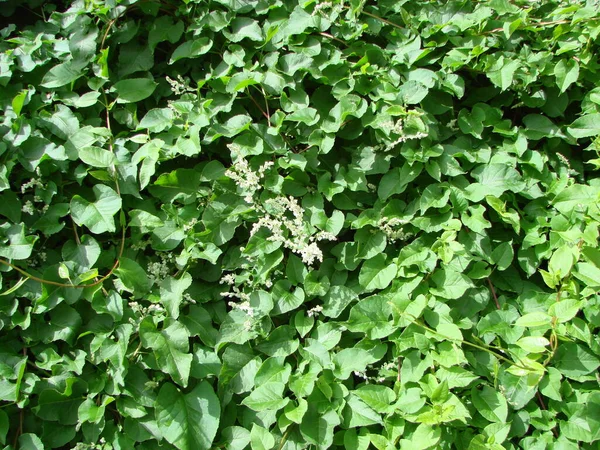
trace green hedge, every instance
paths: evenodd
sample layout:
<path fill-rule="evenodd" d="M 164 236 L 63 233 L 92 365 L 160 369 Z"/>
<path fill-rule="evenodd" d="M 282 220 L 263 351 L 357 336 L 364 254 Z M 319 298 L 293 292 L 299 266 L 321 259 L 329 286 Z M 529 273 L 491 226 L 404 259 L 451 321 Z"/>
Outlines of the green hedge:
<path fill-rule="evenodd" d="M 0 1 L 7 26 L 0 31 L 0 217 L 0 442 L 7 449 L 278 449 L 505 449 L 546 450 L 595 449 L 600 443 L 600 300 L 600 177 L 599 3 L 595 0 L 380 1 L 200 0 L 78 0 L 73 3 Z"/>

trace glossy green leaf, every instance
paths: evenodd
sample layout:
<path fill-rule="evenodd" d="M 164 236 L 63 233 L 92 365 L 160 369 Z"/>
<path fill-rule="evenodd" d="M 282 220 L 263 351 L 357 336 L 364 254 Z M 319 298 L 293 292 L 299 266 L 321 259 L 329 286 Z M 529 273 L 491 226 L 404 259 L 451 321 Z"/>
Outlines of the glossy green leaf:
<path fill-rule="evenodd" d="M 114 85 L 114 89 L 118 95 L 117 100 L 118 103 L 131 103 L 143 100 L 149 97 L 155 90 L 158 84 L 149 78 L 133 78 L 119 81 Z"/>
<path fill-rule="evenodd" d="M 187 393 L 183 393 L 174 385 L 166 382 L 160 389 L 155 405 L 155 413 L 158 426 L 165 439 L 179 449 L 186 450 L 211 448 L 219 426 L 220 418 L 220 402 L 209 383 L 204 380 Z"/>
<path fill-rule="evenodd" d="M 70 203 L 71 213 L 74 222 L 80 226 L 86 226 L 92 233 L 97 234 L 108 232 L 115 232 L 116 228 L 113 216 L 120 210 L 122 205 L 122 201 L 119 195 L 110 187 L 103 185 L 97 185 L 93 188 L 96 199 L 96 202 L 90 202 L 78 195 L 73 196 Z"/>

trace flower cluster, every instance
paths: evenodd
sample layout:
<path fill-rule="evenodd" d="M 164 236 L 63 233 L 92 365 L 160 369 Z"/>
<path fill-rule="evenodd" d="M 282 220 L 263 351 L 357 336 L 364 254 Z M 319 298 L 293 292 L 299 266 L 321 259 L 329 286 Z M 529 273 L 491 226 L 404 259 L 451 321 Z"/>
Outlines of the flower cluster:
<path fill-rule="evenodd" d="M 28 190 L 35 187 L 42 188 L 42 190 L 45 186 L 44 185 L 39 178 L 31 178 L 29 181 L 21 186 L 21 193 L 25 193 Z"/>
<path fill-rule="evenodd" d="M 402 116 L 395 121 L 387 121 L 381 124 L 381 127 L 387 134 L 392 133 L 399 136 L 394 141 L 389 143 L 383 147 L 385 152 L 393 149 L 397 145 L 405 142 L 409 140 L 420 139 L 424 138 L 428 136 L 426 133 L 420 132 L 412 134 L 407 134 L 404 128 L 405 120 Z M 406 111 L 406 116 L 415 116 L 417 117 L 423 114 L 415 110 Z"/>
<path fill-rule="evenodd" d="M 196 92 L 196 89 L 192 88 L 189 83 L 189 80 L 184 79 L 181 75 L 177 75 L 177 79 L 173 79 L 166 75 L 166 79 L 170 86 L 174 94 L 180 95 L 186 92 Z"/>
<path fill-rule="evenodd" d="M 161 304 L 153 303 L 146 307 L 142 306 L 137 302 L 133 301 L 128 303 L 128 305 L 134 313 L 136 313 L 142 316 L 145 316 L 154 312 L 158 313 L 162 313 L 165 311 Z"/>
<path fill-rule="evenodd" d="M 394 218 L 382 217 L 378 223 L 378 228 L 385 233 L 388 239 L 392 243 L 396 241 L 403 241 L 411 237 L 413 233 L 406 232 L 401 228 L 396 228 L 406 224 L 408 221 L 398 218 Z"/>
<path fill-rule="evenodd" d="M 279 196 L 265 202 L 264 206 L 255 204 L 256 210 L 265 214 L 253 226 L 250 234 L 254 235 L 260 228 L 267 228 L 271 233 L 268 240 L 282 243 L 288 249 L 301 256 L 303 262 L 310 265 L 316 260 L 322 263 L 323 253 L 315 242 L 323 240 L 336 240 L 335 236 L 328 232 L 321 231 L 314 235 L 310 235 L 310 230 L 304 220 L 304 210 L 298 203 L 297 199 L 290 197 Z"/>
<path fill-rule="evenodd" d="M 254 196 L 261 188 L 260 182 L 269 168 L 274 164 L 269 160 L 259 167 L 257 171 L 253 171 L 247 160 L 239 155 L 239 147 L 230 143 L 229 148 L 237 157 L 232 167 L 226 171 L 225 175 L 234 180 L 245 194 L 245 201 L 252 204 L 256 210 L 261 216 L 251 229 L 250 236 L 254 235 L 260 228 L 267 228 L 271 234 L 267 240 L 281 242 L 284 246 L 300 256 L 303 262 L 311 266 L 317 260 L 322 263 L 323 255 L 316 242 L 323 240 L 335 240 L 336 238 L 332 233 L 321 231 L 312 236 L 310 228 L 304 221 L 304 210 L 294 197 L 279 196 L 266 200 L 263 205 L 254 201 Z"/>
<path fill-rule="evenodd" d="M 156 262 L 148 263 L 147 269 L 148 277 L 152 283 L 163 280 L 169 275 L 170 271 L 170 266 L 174 261 L 176 255 L 169 253 L 157 253 L 161 261 Z"/>
<path fill-rule="evenodd" d="M 307 312 L 308 317 L 318 316 L 318 314 L 322 312 L 323 308 L 321 305 L 317 305 L 309 310 Z"/>
<path fill-rule="evenodd" d="M 245 194 L 244 198 L 247 203 L 253 203 L 253 196 L 261 187 L 260 180 L 264 178 L 266 171 L 275 164 L 271 161 L 266 162 L 255 172 L 253 171 L 246 159 L 240 156 L 240 148 L 235 144 L 229 144 L 228 147 L 233 154 L 237 156 L 232 167 L 225 172 L 225 175 L 234 181 Z"/>

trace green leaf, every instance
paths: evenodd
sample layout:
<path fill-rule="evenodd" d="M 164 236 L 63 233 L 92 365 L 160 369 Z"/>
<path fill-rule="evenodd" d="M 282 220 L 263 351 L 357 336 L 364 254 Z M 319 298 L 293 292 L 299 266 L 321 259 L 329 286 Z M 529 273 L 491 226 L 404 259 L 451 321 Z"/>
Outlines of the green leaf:
<path fill-rule="evenodd" d="M 343 426 L 348 428 L 369 426 L 383 423 L 380 415 L 378 414 L 358 397 L 351 393 L 342 412 L 343 422 Z"/>
<path fill-rule="evenodd" d="M 399 194 L 403 192 L 409 184 L 411 182 L 421 173 L 423 166 L 419 162 L 409 166 L 408 162 L 403 165 L 401 169 L 392 170 L 386 173 L 382 178 L 379 184 L 377 192 L 380 199 L 383 201 L 395 194 Z"/>
<path fill-rule="evenodd" d="M 568 276 L 575 262 L 575 256 L 570 246 L 565 244 L 556 249 L 549 261 L 548 266 L 550 274 L 556 274 L 560 279 L 564 278 Z"/>
<path fill-rule="evenodd" d="M 358 295 L 351 289 L 345 286 L 332 286 L 329 290 L 324 298 L 322 314 L 331 318 L 338 318 L 349 304 L 358 299 Z"/>
<path fill-rule="evenodd" d="M 220 402 L 209 383 L 204 381 L 196 385 L 188 394 L 182 393 L 177 387 L 170 383 L 165 383 L 160 390 L 155 405 L 156 421 L 163 437 L 178 449 L 183 450 L 207 450 L 211 448 L 220 422 Z"/>
<path fill-rule="evenodd" d="M 138 128 L 143 129 L 148 129 L 149 132 L 159 133 L 173 125 L 174 115 L 172 109 L 168 108 L 154 108 L 147 112 L 139 123 Z"/>
<path fill-rule="evenodd" d="M 542 353 L 546 351 L 550 343 L 545 337 L 539 336 L 528 336 L 520 339 L 516 342 L 516 346 L 517 345 L 526 351 L 532 353 Z"/>
<path fill-rule="evenodd" d="M 524 327 L 536 327 L 549 325 L 551 322 L 551 317 L 547 314 L 543 312 L 532 312 L 518 318 L 514 325 Z"/>
<path fill-rule="evenodd" d="M 594 202 L 597 201 L 600 196 L 600 192 L 591 186 L 578 184 L 574 184 L 560 192 L 554 199 L 553 202 L 554 207 L 560 212 L 566 215 L 573 211 L 575 209 L 580 209 L 585 208 Z"/>
<path fill-rule="evenodd" d="M 536 114 L 529 114 L 522 119 L 526 127 L 526 135 L 529 139 L 538 140 L 546 137 L 550 138 L 555 137 L 562 137 L 563 135 L 560 128 L 544 115 Z"/>
<path fill-rule="evenodd" d="M 207 37 L 201 37 L 194 40 L 187 41 L 178 46 L 174 51 L 170 59 L 169 60 L 169 64 L 172 64 L 177 61 L 181 59 L 188 58 L 195 58 L 204 54 L 208 52 L 211 48 L 213 44 L 213 41 Z"/>
<path fill-rule="evenodd" d="M 100 168 L 105 168 L 110 167 L 114 165 L 116 161 L 114 154 L 107 150 L 97 147 L 86 147 L 79 150 L 79 158 L 85 163 L 93 167 Z"/>
<path fill-rule="evenodd" d="M 485 384 L 481 390 L 474 386 L 471 391 L 471 397 L 473 404 L 477 409 L 478 413 L 480 414 L 488 420 L 492 422 L 504 423 L 506 421 L 508 414 L 508 407 L 507 402 L 503 395 L 498 391 L 486 385 Z"/>
<path fill-rule="evenodd" d="M 569 415 L 568 420 L 560 420 L 559 422 L 561 435 L 573 440 L 588 443 L 598 442 L 600 439 L 600 393 L 596 391 L 591 393 L 584 403 L 570 403 L 565 410 Z M 578 448 L 583 448 L 579 444 Z"/>
<path fill-rule="evenodd" d="M 315 407 L 311 408 L 310 406 L 300 425 L 300 432 L 306 441 L 321 448 L 327 448 L 333 443 L 333 430 L 340 422 L 339 416 L 335 411 L 329 410 L 324 413 L 320 413 Z"/>
<path fill-rule="evenodd" d="M 472 283 L 466 275 L 448 268 L 448 269 L 437 270 L 431 277 L 437 287 L 430 290 L 433 294 L 446 299 L 460 299 L 471 286 L 472 288 Z"/>
<path fill-rule="evenodd" d="M 252 450 L 269 450 L 275 446 L 275 439 L 272 435 L 268 430 L 254 423 L 250 432 L 250 442 Z"/>
<path fill-rule="evenodd" d="M 554 365 L 565 377 L 578 379 L 577 378 L 588 374 L 594 371 L 600 367 L 600 362 L 599 358 L 583 345 L 570 342 L 560 342 L 554 357 Z"/>
<path fill-rule="evenodd" d="M 512 85 L 515 72 L 521 65 L 518 60 L 507 59 L 502 56 L 500 56 L 495 63 L 489 70 L 486 75 L 492 82 L 495 85 L 503 91 L 507 90 Z"/>
<path fill-rule="evenodd" d="M 570 85 L 577 81 L 579 74 L 579 64 L 576 60 L 572 59 L 566 60 L 562 59 L 554 66 L 554 74 L 556 78 L 556 83 L 559 88 L 561 93 L 563 93 L 568 89 Z"/>
<path fill-rule="evenodd" d="M 12 260 L 24 260 L 30 257 L 35 243 L 38 239 L 38 236 L 25 236 L 25 227 L 23 223 L 10 225 L 5 231 L 5 235 L 8 240 L 8 246 L 0 242 L 0 256 Z"/>
<path fill-rule="evenodd" d="M 379 413 L 386 414 L 393 412 L 396 408 L 393 404 L 396 400 L 396 395 L 394 391 L 388 387 L 382 385 L 372 384 L 361 385 L 357 390 L 356 389 L 353 393 L 369 406 Z"/>
<path fill-rule="evenodd" d="M 285 388 L 285 384 L 278 381 L 270 381 L 260 385 L 252 391 L 252 393 L 242 401 L 242 404 L 255 411 L 278 410 L 284 407 L 289 402 L 289 398 L 283 398 L 283 392 Z"/>
<path fill-rule="evenodd" d="M 578 139 L 580 138 L 591 137 L 595 136 L 600 135 L 600 113 L 594 113 L 590 114 L 584 115 L 574 121 L 566 130 L 574 137 Z"/>
<path fill-rule="evenodd" d="M 394 324 L 390 321 L 391 309 L 388 300 L 384 297 L 375 295 L 362 300 L 352 307 L 346 327 L 353 332 L 363 332 L 371 339 L 380 339 L 387 336 L 395 330 Z"/>
<path fill-rule="evenodd" d="M 352 372 L 364 372 L 367 366 L 377 361 L 379 359 L 373 357 L 367 350 L 359 348 L 346 348 L 335 354 L 332 360 L 334 364 L 334 375 L 338 378 L 344 380 L 348 379 Z"/>
<path fill-rule="evenodd" d="M 160 296 L 161 302 L 169 313 L 169 314 L 173 319 L 177 319 L 179 316 L 179 308 L 180 304 L 183 299 L 183 293 L 192 285 L 192 276 L 188 273 L 184 273 L 179 279 L 169 276 L 161 283 L 160 292 Z"/>
<path fill-rule="evenodd" d="M 193 356 L 188 353 L 189 347 L 189 334 L 187 330 L 180 322 L 174 321 L 159 331 L 149 316 L 141 322 L 140 329 L 140 337 L 142 345 L 146 348 L 152 349 L 157 362 L 160 368 L 170 375 L 175 382 L 181 386 L 187 386 Z"/>
<path fill-rule="evenodd" d="M 27 433 L 20 435 L 18 440 L 19 444 L 19 450 L 44 450 L 45 447 L 42 441 L 36 434 L 30 433 Z"/>
<path fill-rule="evenodd" d="M 119 287 L 133 293 L 137 297 L 141 297 L 150 290 L 151 284 L 146 273 L 137 262 L 128 258 L 122 257 L 119 261 L 119 265 L 115 271 L 120 283 Z"/>
<path fill-rule="evenodd" d="M 116 230 L 113 216 L 121 209 L 122 203 L 121 199 L 113 189 L 104 185 L 95 185 L 93 189 L 96 197 L 96 202 L 90 202 L 78 195 L 73 196 L 70 203 L 71 213 L 74 222 L 80 226 L 86 226 L 92 233 L 97 234 L 108 232 L 115 232 Z"/>
<path fill-rule="evenodd" d="M 239 42 L 246 38 L 257 42 L 261 42 L 264 40 L 262 31 L 257 21 L 247 17 L 236 17 L 231 23 L 231 32 L 224 32 L 224 35 L 232 42 Z"/>
<path fill-rule="evenodd" d="M 9 427 L 9 420 L 8 416 L 4 410 L 0 410 L 0 444 L 5 446 L 6 442 L 6 438 L 8 433 Z"/>
<path fill-rule="evenodd" d="M 466 198 L 472 201 L 478 202 L 488 195 L 499 197 L 505 192 L 509 190 L 515 192 L 519 192 L 524 189 L 525 185 L 520 174 L 515 169 L 504 164 L 490 164 L 479 166 L 470 173 L 478 182 L 470 185 L 466 188 Z"/>
<path fill-rule="evenodd" d="M 69 61 L 59 64 L 53 67 L 46 73 L 41 82 L 41 86 L 50 89 L 61 87 L 70 83 L 78 79 L 82 75 L 81 66 L 73 64 L 73 61 Z"/>
<path fill-rule="evenodd" d="M 513 261 L 514 256 L 514 252 L 512 242 L 504 242 L 493 249 L 492 253 L 492 260 L 497 267 L 499 271 L 503 271 L 510 267 Z"/>
<path fill-rule="evenodd" d="M 371 292 L 378 289 L 385 289 L 392 281 L 396 276 L 398 269 L 395 263 L 386 264 L 386 258 L 384 254 L 378 254 L 378 255 L 366 261 L 361 268 L 359 275 L 359 284 L 363 287 L 365 292 Z"/>
<path fill-rule="evenodd" d="M 134 78 L 118 81 L 113 87 L 118 96 L 117 101 L 119 103 L 134 103 L 145 99 L 152 95 L 158 84 L 151 79 L 147 78 Z"/>

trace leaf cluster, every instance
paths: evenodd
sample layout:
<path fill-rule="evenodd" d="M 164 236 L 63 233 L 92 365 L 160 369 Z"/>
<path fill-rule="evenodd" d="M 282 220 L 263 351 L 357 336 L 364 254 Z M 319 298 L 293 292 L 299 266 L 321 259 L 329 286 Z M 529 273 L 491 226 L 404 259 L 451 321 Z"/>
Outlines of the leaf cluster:
<path fill-rule="evenodd" d="M 593 449 L 600 443 L 600 296 L 600 111 L 599 62 L 600 6 L 596 0 L 375 1 L 199 0 L 81 0 L 51 3 L 0 1 L 7 25 L 0 30 L 0 394 L 0 445 L 7 449 L 229 449 L 276 450 L 324 449 Z"/>

